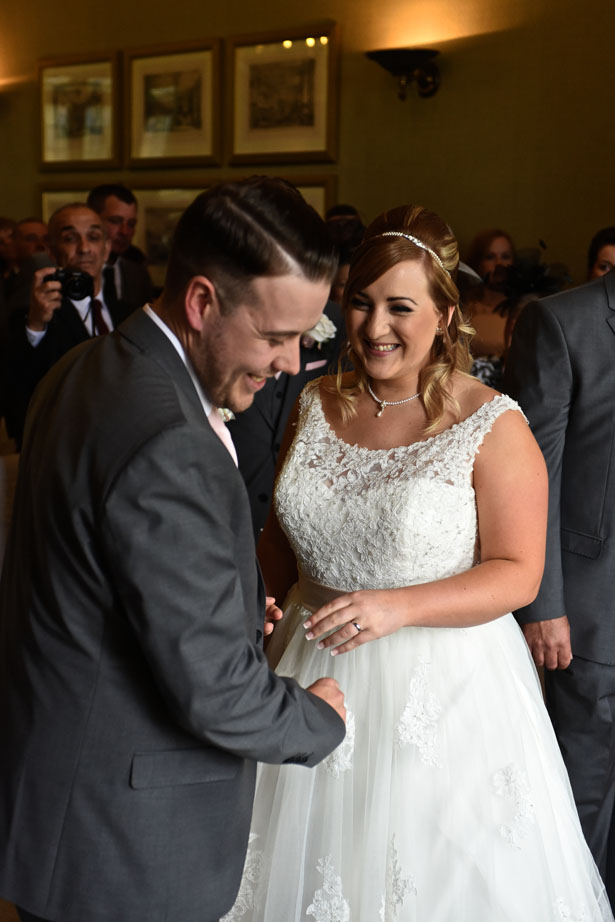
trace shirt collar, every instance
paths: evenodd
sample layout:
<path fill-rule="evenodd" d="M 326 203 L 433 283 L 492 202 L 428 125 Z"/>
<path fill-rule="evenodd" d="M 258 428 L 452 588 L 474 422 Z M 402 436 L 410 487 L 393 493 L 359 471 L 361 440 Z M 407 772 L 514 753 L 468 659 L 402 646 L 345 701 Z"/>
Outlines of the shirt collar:
<path fill-rule="evenodd" d="M 71 302 L 78 312 L 84 324 L 90 312 L 90 304 L 94 297 L 89 296 L 83 299 L 77 300 L 71 299 Z M 101 307 L 108 310 L 101 290 L 95 299 L 101 303 Z"/>
<path fill-rule="evenodd" d="M 176 335 L 151 307 L 148 303 L 143 308 L 144 311 L 166 336 L 173 346 L 185 365 L 193 383 L 205 413 L 208 418 L 214 406 L 205 393 L 197 377 L 191 362 L 185 352 L 181 343 Z"/>

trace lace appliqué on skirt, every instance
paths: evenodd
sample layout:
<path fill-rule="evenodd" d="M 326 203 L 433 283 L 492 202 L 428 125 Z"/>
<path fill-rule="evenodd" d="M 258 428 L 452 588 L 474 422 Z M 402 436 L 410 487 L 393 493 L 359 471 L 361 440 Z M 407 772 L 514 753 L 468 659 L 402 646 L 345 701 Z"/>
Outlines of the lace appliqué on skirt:
<path fill-rule="evenodd" d="M 431 664 L 422 661 L 415 669 L 410 682 L 409 697 L 400 719 L 395 727 L 395 743 L 401 748 L 409 744 L 417 745 L 422 762 L 435 767 L 441 766 L 438 733 L 438 721 L 441 711 L 441 705 L 430 689 L 428 678 Z"/>
<path fill-rule="evenodd" d="M 503 839 L 516 848 L 521 848 L 523 841 L 530 834 L 530 828 L 534 822 L 534 814 L 535 810 L 529 785 L 525 773 L 512 764 L 495 773 L 493 780 L 494 791 L 497 795 L 512 802 L 513 815 L 509 823 L 500 824 L 499 830 Z"/>
<path fill-rule="evenodd" d="M 386 892 L 383 896 L 379 916 L 380 922 L 397 922 L 400 910 L 408 893 L 417 894 L 417 889 L 413 879 L 410 875 L 403 876 L 395 841 L 395 836 L 393 836 L 389 850 L 387 867 Z"/>
<path fill-rule="evenodd" d="M 353 712 L 347 709 L 346 722 L 346 734 L 344 739 L 340 745 L 321 763 L 323 767 L 332 777 L 337 778 L 343 773 L 352 769 L 355 738 L 355 718 Z"/>
<path fill-rule="evenodd" d="M 323 887 L 315 892 L 313 901 L 307 909 L 305 914 L 313 916 L 316 922 L 350 922 L 350 907 L 343 895 L 341 877 L 337 876 L 332 865 L 332 856 L 328 855 L 323 859 L 318 859 L 317 868 L 324 878 Z"/>
<path fill-rule="evenodd" d="M 564 898 L 556 899 L 555 908 L 555 914 L 554 916 L 555 922 L 591 922 L 589 917 L 583 910 L 579 915 L 573 914 L 568 904 Z"/>
<path fill-rule="evenodd" d="M 219 922 L 238 922 L 250 910 L 254 908 L 255 887 L 260 882 L 264 861 L 263 852 L 254 848 L 255 841 L 260 837 L 256 834 L 250 833 L 247 853 L 240 888 L 235 902 L 230 911 L 221 918 Z"/>

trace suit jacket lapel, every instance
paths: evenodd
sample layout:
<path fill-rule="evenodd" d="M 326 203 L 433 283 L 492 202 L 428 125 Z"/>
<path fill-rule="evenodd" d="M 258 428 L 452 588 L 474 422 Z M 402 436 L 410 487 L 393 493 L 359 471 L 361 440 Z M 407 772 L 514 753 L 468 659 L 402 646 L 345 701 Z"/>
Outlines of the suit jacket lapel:
<path fill-rule="evenodd" d="M 147 315 L 142 309 L 136 309 L 120 326 L 117 332 L 133 343 L 139 349 L 152 355 L 164 368 L 168 374 L 200 413 L 205 421 L 206 419 L 201 402 L 187 368 L 184 362 L 169 339 Z"/>
<path fill-rule="evenodd" d="M 64 324 L 66 330 L 70 331 L 70 336 L 74 342 L 73 344 L 84 342 L 91 337 L 77 309 L 69 298 L 63 298 L 61 307 L 60 309 L 61 313 L 58 317 L 58 321 Z"/>
<path fill-rule="evenodd" d="M 612 270 L 604 276 L 604 281 L 608 307 L 609 307 L 609 312 L 607 318 L 607 322 L 614 334 L 615 332 L 615 270 Z"/>

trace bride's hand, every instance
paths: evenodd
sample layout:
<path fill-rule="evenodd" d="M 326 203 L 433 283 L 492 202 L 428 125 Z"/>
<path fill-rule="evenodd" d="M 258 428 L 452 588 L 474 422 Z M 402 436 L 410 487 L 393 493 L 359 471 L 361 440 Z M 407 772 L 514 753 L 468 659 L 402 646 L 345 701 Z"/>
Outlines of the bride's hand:
<path fill-rule="evenodd" d="M 393 633 L 405 625 L 406 605 L 399 590 L 362 590 L 343 595 L 322 606 L 303 623 L 307 630 L 306 639 L 317 640 L 318 649 L 331 648 L 331 655 L 349 652 L 358 646 L 370 641 Z M 335 631 L 327 637 L 321 637 L 331 631 Z"/>

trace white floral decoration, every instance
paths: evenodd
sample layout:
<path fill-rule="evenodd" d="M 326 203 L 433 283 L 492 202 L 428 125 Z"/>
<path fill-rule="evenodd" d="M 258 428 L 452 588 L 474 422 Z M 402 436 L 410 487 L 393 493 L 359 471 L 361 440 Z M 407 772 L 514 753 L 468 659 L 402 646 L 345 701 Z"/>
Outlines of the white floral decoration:
<path fill-rule="evenodd" d="M 535 810 L 526 773 L 511 764 L 494 774 L 493 785 L 496 794 L 512 802 L 513 815 L 509 823 L 500 824 L 499 830 L 502 838 L 515 848 L 521 848 L 524 839 L 529 835 L 530 828 L 535 822 L 534 814 Z"/>
<path fill-rule="evenodd" d="M 323 859 L 318 859 L 317 868 L 324 878 L 323 887 L 315 892 L 313 901 L 306 911 L 306 915 L 312 915 L 316 922 L 350 922 L 350 907 L 343 895 L 341 877 L 337 876 L 332 865 L 332 856 L 328 855 Z"/>
<path fill-rule="evenodd" d="M 254 843 L 259 837 L 256 833 L 250 833 L 246 858 L 239 892 L 233 906 L 220 920 L 220 922 L 238 922 L 250 910 L 254 909 L 254 900 L 256 885 L 260 882 L 264 861 L 263 851 L 254 849 Z"/>
<path fill-rule="evenodd" d="M 555 912 L 555 918 L 556 922 L 591 922 L 585 911 L 581 911 L 580 915 L 573 915 L 569 905 L 563 897 L 556 900 L 554 908 Z"/>
<path fill-rule="evenodd" d="M 218 408 L 218 412 L 222 418 L 222 420 L 226 423 L 230 421 L 235 419 L 235 415 L 230 409 L 224 408 Z"/>
<path fill-rule="evenodd" d="M 315 326 L 303 334 L 305 338 L 308 338 L 317 343 L 320 349 L 322 344 L 334 338 L 337 329 L 335 325 L 327 315 L 323 313 Z"/>
<path fill-rule="evenodd" d="M 341 744 L 321 763 L 323 767 L 332 777 L 337 778 L 343 773 L 352 769 L 355 738 L 355 718 L 353 713 L 348 709 L 346 715 L 346 734 Z"/>
<path fill-rule="evenodd" d="M 436 767 L 441 766 L 438 732 L 438 722 L 442 709 L 440 703 L 430 689 L 428 678 L 431 664 L 423 661 L 417 665 L 411 676 L 408 700 L 401 716 L 395 727 L 395 742 L 398 747 L 402 748 L 410 744 L 417 746 L 423 763 Z"/>
<path fill-rule="evenodd" d="M 395 836 L 393 836 L 391 842 L 388 854 L 386 882 L 386 892 L 382 897 L 379 915 L 380 922 L 397 922 L 400 910 L 408 893 L 418 894 L 414 879 L 409 875 L 403 875 L 395 843 Z"/>

